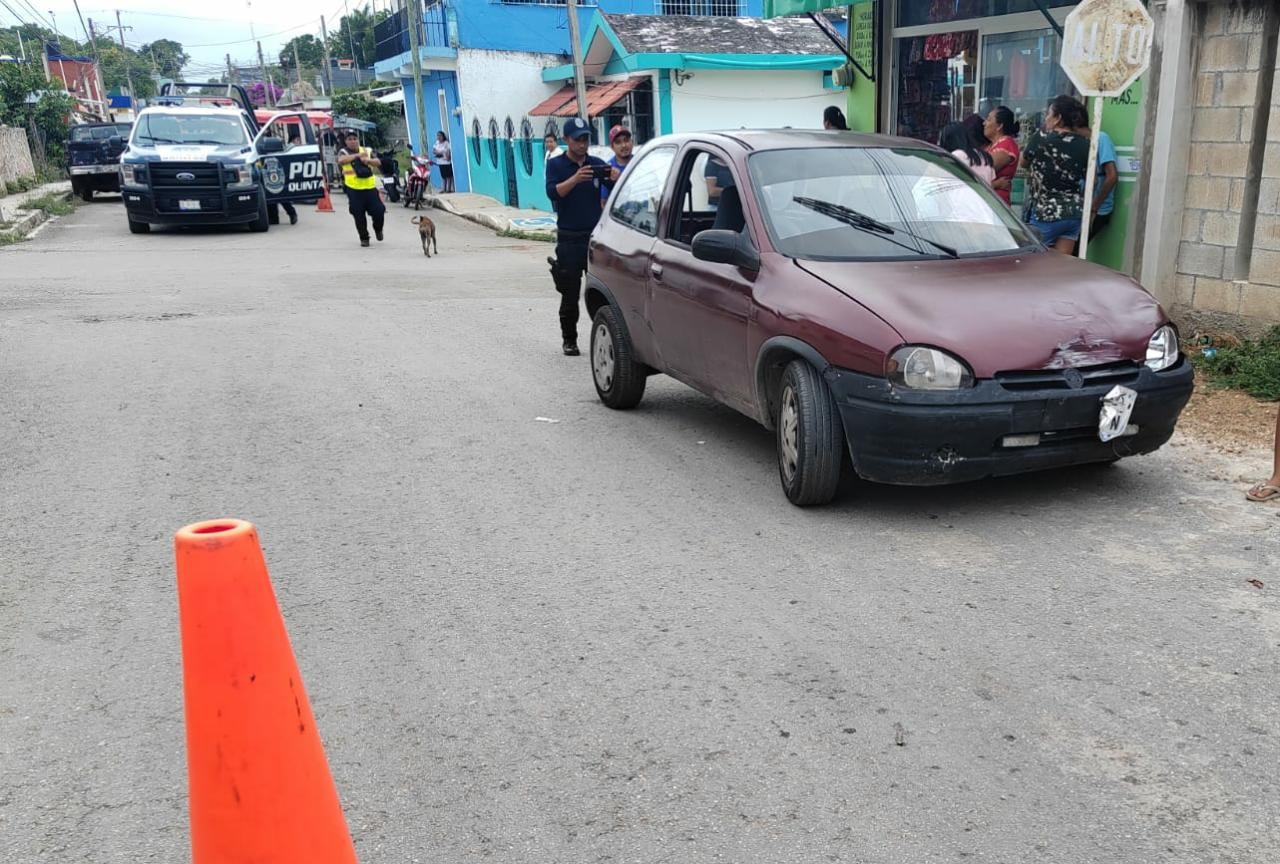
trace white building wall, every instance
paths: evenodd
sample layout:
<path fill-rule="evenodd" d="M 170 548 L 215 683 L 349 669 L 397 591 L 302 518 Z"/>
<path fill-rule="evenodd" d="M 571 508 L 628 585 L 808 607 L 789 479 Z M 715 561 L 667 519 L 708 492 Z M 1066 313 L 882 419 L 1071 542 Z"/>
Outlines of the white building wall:
<path fill-rule="evenodd" d="M 458 49 L 457 68 L 465 128 L 470 135 L 472 117 L 481 119 L 483 134 L 487 135 L 489 117 L 496 118 L 501 127 L 508 115 L 518 125 L 528 110 L 558 90 L 563 85 L 544 83 L 541 79 L 542 69 L 560 64 L 559 55 L 470 49 Z"/>
<path fill-rule="evenodd" d="M 697 70 L 681 85 L 672 85 L 672 127 L 674 132 L 723 130 L 742 128 L 775 128 L 787 126 L 798 128 L 822 129 L 822 111 L 831 104 L 844 110 L 847 98 L 843 90 L 824 90 L 822 71 L 745 71 Z"/>

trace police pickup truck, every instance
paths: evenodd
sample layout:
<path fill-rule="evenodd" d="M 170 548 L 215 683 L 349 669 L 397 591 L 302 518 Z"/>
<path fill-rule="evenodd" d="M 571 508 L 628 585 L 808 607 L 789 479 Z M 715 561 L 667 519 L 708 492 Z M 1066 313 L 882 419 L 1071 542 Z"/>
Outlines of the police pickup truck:
<path fill-rule="evenodd" d="M 152 225 L 247 224 L 251 231 L 267 231 L 279 202 L 313 203 L 323 195 L 323 167 L 313 127 L 303 112 L 280 112 L 259 127 L 246 91 L 240 85 L 166 84 L 159 95 L 137 117 L 120 163 L 121 189 L 131 233 L 148 233 Z"/>

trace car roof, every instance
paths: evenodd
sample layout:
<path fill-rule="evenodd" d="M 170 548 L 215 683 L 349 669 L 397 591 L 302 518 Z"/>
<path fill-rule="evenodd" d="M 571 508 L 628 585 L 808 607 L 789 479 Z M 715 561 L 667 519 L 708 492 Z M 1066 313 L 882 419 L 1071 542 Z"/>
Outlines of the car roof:
<path fill-rule="evenodd" d="M 655 139 L 651 143 L 662 142 L 680 144 L 693 140 L 717 141 L 723 145 L 735 145 L 751 151 L 784 150 L 802 148 L 882 147 L 934 149 L 932 145 L 919 139 L 857 132 L 783 128 L 779 129 L 746 129 L 680 133 L 668 135 Z"/>

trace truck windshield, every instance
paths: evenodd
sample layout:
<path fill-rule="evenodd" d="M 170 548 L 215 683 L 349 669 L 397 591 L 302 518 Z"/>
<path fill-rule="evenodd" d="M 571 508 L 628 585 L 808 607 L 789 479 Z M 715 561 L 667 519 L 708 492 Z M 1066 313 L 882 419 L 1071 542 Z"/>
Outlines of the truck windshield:
<path fill-rule="evenodd" d="M 137 122 L 133 142 L 143 146 L 166 145 L 198 145 L 243 146 L 248 144 L 248 138 L 243 124 L 237 116 L 215 115 L 198 115 L 155 114 L 142 116 Z"/>
<path fill-rule="evenodd" d="M 908 148 L 843 147 L 760 152 L 749 158 L 749 170 L 776 248 L 790 257 L 815 260 L 866 260 L 921 257 L 957 257 L 999 254 L 1033 246 L 1037 242 L 1003 204 L 988 187 L 945 152 Z"/>
<path fill-rule="evenodd" d="M 72 128 L 70 132 L 70 141 L 78 143 L 106 140 L 114 136 L 128 137 L 129 131 L 129 125 L 105 125 L 101 126 L 81 126 Z"/>

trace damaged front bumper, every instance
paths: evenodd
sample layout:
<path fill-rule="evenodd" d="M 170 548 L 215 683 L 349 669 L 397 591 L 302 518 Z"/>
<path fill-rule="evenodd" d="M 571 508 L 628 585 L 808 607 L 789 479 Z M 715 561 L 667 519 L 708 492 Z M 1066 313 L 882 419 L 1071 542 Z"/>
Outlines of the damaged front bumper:
<path fill-rule="evenodd" d="M 1172 367 L 1159 373 L 1134 363 L 1117 363 L 1094 368 L 1007 373 L 979 381 L 971 388 L 954 391 L 919 391 L 894 387 L 885 379 L 831 367 L 824 373 L 842 419 L 850 453 L 858 475 L 871 481 L 904 485 L 938 485 L 1109 460 L 1152 452 L 1168 441 L 1193 389 L 1193 369 L 1185 357 Z M 1099 440 L 1098 423 L 1103 399 L 1117 383 L 1139 394 L 1124 435 L 1106 443 Z"/>

